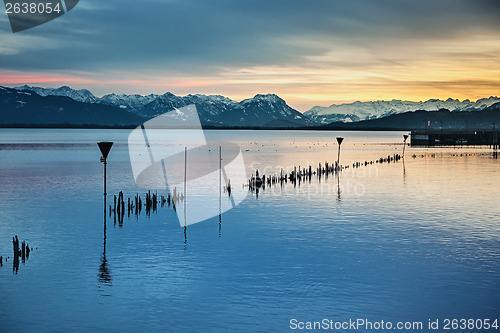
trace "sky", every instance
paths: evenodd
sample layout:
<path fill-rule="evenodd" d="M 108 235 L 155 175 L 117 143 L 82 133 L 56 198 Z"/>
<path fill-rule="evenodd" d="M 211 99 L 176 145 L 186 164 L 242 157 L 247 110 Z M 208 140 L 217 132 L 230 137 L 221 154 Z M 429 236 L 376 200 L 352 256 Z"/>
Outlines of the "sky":
<path fill-rule="evenodd" d="M 324 106 L 358 101 L 402 99 L 416 101 L 438 98 L 475 99 L 500 95 L 500 1 L 494 0 L 349 0 L 282 0 L 81 0 L 75 8 L 61 17 L 40 26 L 13 34 L 5 11 L 0 12 L 0 85 L 15 86 L 26 84 L 44 87 L 56 87 L 67 85 L 75 89 L 88 89 L 97 96 L 112 93 L 162 94 L 168 91 L 178 95 L 193 93 L 218 94 L 239 101 L 259 93 L 274 93 L 286 100 L 289 105 L 303 112 L 316 105 Z"/>

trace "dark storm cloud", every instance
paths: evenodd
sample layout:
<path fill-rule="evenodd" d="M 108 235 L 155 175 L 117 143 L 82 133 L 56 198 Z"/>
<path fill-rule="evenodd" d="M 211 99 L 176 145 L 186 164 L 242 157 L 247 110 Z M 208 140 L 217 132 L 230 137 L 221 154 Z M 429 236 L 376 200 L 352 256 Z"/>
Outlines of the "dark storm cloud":
<path fill-rule="evenodd" d="M 12 34 L 5 18 L 1 22 L 0 68 L 15 70 L 79 70 L 92 72 L 107 69 L 128 69 L 136 70 L 157 68 L 202 73 L 215 66 L 246 66 L 301 63 L 304 56 L 318 55 L 332 48 L 352 43 L 368 48 L 372 45 L 403 43 L 416 39 L 456 38 L 472 31 L 480 32 L 497 31 L 500 27 L 499 1 L 403 1 L 399 0 L 373 1 L 315 1 L 266 1 L 262 0 L 168 1 L 121 0 L 101 1 L 81 0 L 79 5 L 71 12 L 52 22 L 18 34 Z"/>

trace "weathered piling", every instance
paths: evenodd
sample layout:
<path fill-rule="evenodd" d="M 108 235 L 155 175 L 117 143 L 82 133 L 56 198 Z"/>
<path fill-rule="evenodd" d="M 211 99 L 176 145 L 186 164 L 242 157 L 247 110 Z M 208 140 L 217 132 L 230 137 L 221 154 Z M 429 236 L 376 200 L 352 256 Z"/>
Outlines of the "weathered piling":
<path fill-rule="evenodd" d="M 139 202 L 138 204 L 138 195 L 137 193 L 134 199 L 135 201 L 135 213 L 137 214 Z"/>
<path fill-rule="evenodd" d="M 21 257 L 23 262 L 25 262 L 26 256 L 26 246 L 25 241 L 22 241 L 21 248 Z"/>
<path fill-rule="evenodd" d="M 151 209 L 152 206 L 151 193 L 152 192 L 148 191 L 145 196 L 145 201 L 146 215 L 148 215 L 149 216 Z"/>
<path fill-rule="evenodd" d="M 122 227 L 125 210 L 124 199 L 122 190 L 121 192 L 120 190 L 117 201 L 117 206 L 115 216 L 115 224 L 116 222 L 116 215 L 118 215 L 118 222 L 121 227 Z"/>
<path fill-rule="evenodd" d="M 13 236 L 13 252 L 14 258 L 19 258 L 20 256 L 20 252 L 18 236 L 16 234 L 14 238 Z"/>
<path fill-rule="evenodd" d="M 21 251 L 19 247 L 19 240 L 17 235 L 16 234 L 14 238 L 13 236 L 13 255 L 14 253 L 13 262 L 13 272 L 15 272 L 17 274 L 19 267 L 19 258 L 22 256 Z"/>

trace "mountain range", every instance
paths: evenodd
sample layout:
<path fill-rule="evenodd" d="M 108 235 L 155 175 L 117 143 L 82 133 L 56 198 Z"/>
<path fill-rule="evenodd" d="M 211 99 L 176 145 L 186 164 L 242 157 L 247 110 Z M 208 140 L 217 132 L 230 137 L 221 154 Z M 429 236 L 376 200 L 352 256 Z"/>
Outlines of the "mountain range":
<path fill-rule="evenodd" d="M 418 110 L 435 111 L 442 109 L 447 109 L 451 111 L 477 111 L 485 109 L 495 103 L 500 102 L 500 98 L 491 96 L 493 97 L 479 99 L 475 102 L 471 101 L 467 99 L 462 101 L 450 98 L 446 100 L 432 99 L 425 101 L 415 102 L 398 100 L 384 101 L 362 102 L 357 101 L 353 103 L 336 105 L 336 104 L 327 107 L 315 106 L 303 114 L 316 122 L 324 124 L 335 122 L 355 122 L 365 120 L 376 119 L 399 113 Z"/>
<path fill-rule="evenodd" d="M 468 100 L 461 101 L 454 99 L 441 100 L 433 99 L 423 102 L 415 102 L 396 100 L 389 101 L 357 102 L 326 107 L 315 106 L 303 114 L 287 105 L 285 101 L 275 94 L 259 95 L 237 102 L 221 95 L 190 94 L 185 96 L 177 96 L 169 92 L 162 95 L 125 95 L 109 94 L 99 98 L 86 89 L 76 90 L 66 86 L 58 88 L 43 88 L 24 85 L 16 88 L 0 87 L 0 124 L 7 125 L 19 124 L 36 125 L 127 126 L 136 126 L 147 120 L 177 108 L 192 104 L 196 105 L 202 125 L 206 127 L 262 127 L 267 128 L 320 127 L 333 122 L 333 126 L 342 127 L 344 122 L 347 129 L 350 122 L 370 127 L 364 121 L 382 119 L 400 119 L 388 116 L 419 110 L 430 111 L 444 109 L 452 111 L 477 111 L 485 109 L 500 101 L 498 97 L 481 98 L 475 102 Z M 412 123 L 416 117 L 404 118 Z"/>
<path fill-rule="evenodd" d="M 26 85 L 14 89 L 3 87 L 4 91 L 17 92 L 21 100 L 26 97 L 22 93 L 32 92 L 42 97 L 61 97 L 70 98 L 77 102 L 98 106 L 107 106 L 121 110 L 124 115 L 131 115 L 139 116 L 143 121 L 184 106 L 192 104 L 196 105 L 202 125 L 215 126 L 266 127 L 268 123 L 273 124 L 279 121 L 289 127 L 305 126 L 313 124 L 310 120 L 301 113 L 287 105 L 285 101 L 275 94 L 258 95 L 240 102 L 236 102 L 226 97 L 218 95 L 195 95 L 177 96 L 169 92 L 162 95 L 121 95 L 111 94 L 98 98 L 86 89 L 80 90 L 75 90 L 65 86 L 56 89 L 52 88 L 31 87 Z M 18 110 L 20 105 L 15 105 Z M 95 121 L 100 121 L 96 117 Z M 2 123 L 6 122 L 2 118 Z"/>
<path fill-rule="evenodd" d="M 140 116 L 113 106 L 77 101 L 69 97 L 48 95 L 42 96 L 32 91 L 12 89 L 0 86 L 0 125 L 15 125 L 42 126 L 48 125 L 65 126 L 127 126 L 137 124 L 141 124 L 145 119 Z"/>
<path fill-rule="evenodd" d="M 480 111 L 471 111 L 453 112 L 447 109 L 442 109 L 435 111 L 428 111 L 420 110 L 394 114 L 380 118 L 355 122 L 337 122 L 321 126 L 325 128 L 339 130 L 349 130 L 353 129 L 358 130 L 434 130 L 445 131 L 449 130 L 456 131 L 483 131 L 498 130 L 500 123 L 500 101 Z"/>

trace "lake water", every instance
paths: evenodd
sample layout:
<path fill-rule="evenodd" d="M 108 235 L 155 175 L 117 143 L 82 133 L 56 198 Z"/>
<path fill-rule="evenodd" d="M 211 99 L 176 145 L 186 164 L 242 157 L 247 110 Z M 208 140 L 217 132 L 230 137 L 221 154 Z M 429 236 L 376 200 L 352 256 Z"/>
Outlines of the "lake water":
<path fill-rule="evenodd" d="M 96 141 L 115 141 L 108 159 L 108 204 L 120 190 L 127 196 L 146 193 L 134 183 L 127 145 L 128 130 L 32 129 L 0 129 L 0 255 L 11 258 L 0 267 L 0 332 L 288 332 L 292 318 L 303 322 L 320 320 L 347 321 L 361 318 L 374 322 L 422 322 L 425 329 L 408 332 L 426 331 L 428 320 L 440 320 L 440 332 L 445 318 L 498 319 L 500 314 L 500 160 L 492 158 L 491 150 L 474 148 L 446 149 L 407 148 L 405 162 L 375 164 L 353 169 L 351 163 L 369 161 L 402 152 L 402 132 L 238 131 L 206 131 L 210 137 L 221 145 L 224 157 L 226 141 L 236 143 L 242 150 L 248 172 L 268 173 L 336 161 L 337 155 L 336 136 L 344 136 L 340 163 L 351 166 L 338 176 L 303 182 L 300 186 L 268 187 L 257 196 L 251 194 L 233 209 L 200 223 L 188 226 L 185 234 L 173 209 L 165 207 L 150 215 L 125 216 L 123 225 L 115 223 L 112 216 L 103 221 L 103 170 Z M 13 271 L 12 238 L 15 234 L 34 248 L 28 260 Z M 242 184 L 231 183 L 235 190 L 243 189 Z"/>

